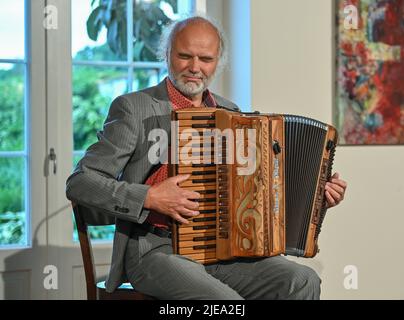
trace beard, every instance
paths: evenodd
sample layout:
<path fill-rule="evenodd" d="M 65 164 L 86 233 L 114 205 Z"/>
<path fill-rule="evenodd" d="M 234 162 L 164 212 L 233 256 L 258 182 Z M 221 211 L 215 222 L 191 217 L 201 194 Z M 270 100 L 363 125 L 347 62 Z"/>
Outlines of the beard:
<path fill-rule="evenodd" d="M 168 69 L 168 74 L 169 78 L 177 90 L 178 90 L 183 94 L 188 97 L 193 97 L 198 95 L 204 92 L 208 87 L 214 78 L 216 73 L 213 73 L 210 77 L 206 77 L 203 73 L 191 73 L 187 71 L 175 74 L 170 65 Z M 197 83 L 192 81 L 185 82 L 183 76 L 195 77 L 201 79 L 201 82 Z"/>

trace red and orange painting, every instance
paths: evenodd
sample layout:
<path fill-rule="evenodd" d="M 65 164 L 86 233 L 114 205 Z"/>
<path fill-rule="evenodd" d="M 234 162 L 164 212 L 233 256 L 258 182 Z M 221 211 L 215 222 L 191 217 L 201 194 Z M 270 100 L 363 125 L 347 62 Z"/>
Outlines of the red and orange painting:
<path fill-rule="evenodd" d="M 340 136 L 340 144 L 351 145 L 387 145 L 404 144 L 404 0 L 337 0 L 337 50 L 336 54 L 337 62 L 336 73 L 337 77 L 336 92 L 336 123 Z M 354 19 L 357 12 L 357 25 Z"/>

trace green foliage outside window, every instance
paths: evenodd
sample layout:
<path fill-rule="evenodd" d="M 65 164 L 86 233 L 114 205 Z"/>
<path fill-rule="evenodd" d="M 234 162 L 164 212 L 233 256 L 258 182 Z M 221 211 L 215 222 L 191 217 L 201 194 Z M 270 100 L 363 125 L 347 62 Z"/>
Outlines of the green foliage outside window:
<path fill-rule="evenodd" d="M 83 150 L 96 141 L 96 131 L 100 129 L 108 111 L 108 107 L 113 97 L 107 97 L 100 92 L 100 83 L 104 82 L 112 86 L 114 82 L 122 78 L 121 70 L 113 70 L 104 68 L 95 73 L 93 68 L 89 67 L 78 66 L 73 73 L 74 80 L 73 92 L 74 150 Z M 87 33 L 90 39 L 97 41 L 99 34 L 103 28 L 107 28 L 107 41 L 105 45 L 94 48 L 86 48 L 78 53 L 75 59 L 86 61 L 90 60 L 107 61 L 117 59 L 126 60 L 127 44 L 126 0 L 92 0 L 94 8 L 87 21 Z M 162 30 L 171 21 L 160 8 L 160 0 L 156 0 L 148 2 L 133 1 L 134 22 L 133 27 L 134 40 L 133 45 L 133 61 L 157 61 L 157 51 Z M 113 236 L 114 228 L 109 226 L 106 227 L 94 227 L 88 230 L 92 239 L 110 240 Z M 149 86 L 150 71 L 142 70 L 136 70 L 134 75 L 138 83 L 138 90 Z M 173 11 L 177 11 L 177 0 L 164 1 L 172 6 Z M 77 234 L 75 229 L 74 237 L 76 240 Z M 128 91 L 126 87 L 123 93 Z"/>
<path fill-rule="evenodd" d="M 0 158 L 0 245 L 15 244 L 24 244 L 25 217 L 24 206 L 23 177 L 25 170 L 24 159 L 20 157 L 13 158 Z M 6 70 L 0 70 L 0 151 L 6 152 L 24 150 L 24 82 L 23 78 L 24 70 L 24 65 L 14 65 L 13 68 Z"/>
<path fill-rule="evenodd" d="M 84 150 L 97 140 L 96 131 L 101 130 L 111 102 L 118 95 L 128 91 L 127 85 L 118 88 L 114 91 L 107 93 L 101 88 L 108 88 L 126 81 L 127 73 L 127 68 L 103 67 L 97 67 L 80 65 L 74 67 L 73 76 L 73 96 L 74 150 Z M 93 9 L 87 21 L 87 32 L 90 38 L 96 40 L 102 27 L 107 28 L 107 43 L 101 46 L 83 48 L 74 58 L 75 60 L 94 61 L 117 60 L 117 57 L 124 57 L 126 53 L 126 0 L 92 0 Z M 24 244 L 25 234 L 24 182 L 25 167 L 23 158 L 0 158 L 0 245 L 11 244 Z M 24 89 L 24 64 L 14 64 L 12 68 L 7 70 L 0 70 L 0 151 L 23 151 L 25 147 L 24 142 Z M 164 25 L 171 21 L 160 8 L 160 0 L 144 2 L 134 0 L 134 22 L 133 26 L 134 40 L 133 61 L 157 61 L 156 52 L 160 35 Z M 158 71 L 142 70 L 135 70 L 136 90 L 149 86 L 151 73 Z M 112 239 L 113 227 L 106 228 L 92 228 L 90 232 L 93 239 Z M 173 12 L 177 12 L 177 0 L 164 0 L 173 7 Z"/>
<path fill-rule="evenodd" d="M 93 143 L 97 141 L 96 132 L 101 129 L 107 115 L 110 104 L 115 97 L 128 91 L 127 82 L 127 68 L 121 68 L 101 67 L 83 66 L 74 66 L 73 73 L 73 112 L 74 134 L 74 150 L 85 150 Z M 84 60 L 90 56 L 97 57 L 100 61 L 104 61 L 111 54 L 104 44 L 103 46 L 92 48 L 87 47 L 77 53 L 74 60 Z M 150 72 L 146 70 L 136 70 L 134 74 L 139 89 L 149 86 Z M 123 87 L 116 92 L 104 92 L 108 89 L 112 88 L 119 82 L 124 83 Z"/>
<path fill-rule="evenodd" d="M 161 0 L 143 1 L 137 1 L 133 0 L 133 10 L 134 18 L 133 29 L 134 41 L 133 45 L 134 53 L 133 61 L 157 61 L 156 52 L 158 48 L 160 36 L 165 25 L 172 21 L 160 7 Z M 98 4 L 91 13 L 87 22 L 87 32 L 90 39 L 96 41 L 100 32 L 104 27 L 108 29 L 107 38 L 107 43 L 112 52 L 119 57 L 125 57 L 127 50 L 127 32 L 126 9 L 126 0 L 92 0 L 92 5 Z M 177 0 L 165 0 L 173 9 L 175 13 L 177 10 Z"/>
<path fill-rule="evenodd" d="M 25 212 L 8 212 L 0 214 L 0 245 L 24 245 L 25 225 Z"/>
<path fill-rule="evenodd" d="M 24 90 L 23 73 L 24 75 L 23 65 L 14 65 L 13 69 L 5 70 L 0 70 L 0 151 L 22 151 L 24 148 L 24 137 L 23 133 L 24 119 Z"/>

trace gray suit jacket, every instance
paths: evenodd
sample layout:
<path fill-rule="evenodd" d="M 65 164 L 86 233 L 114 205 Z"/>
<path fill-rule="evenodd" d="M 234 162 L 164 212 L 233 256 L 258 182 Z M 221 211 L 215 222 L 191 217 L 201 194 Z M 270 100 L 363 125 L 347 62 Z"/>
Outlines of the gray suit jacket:
<path fill-rule="evenodd" d="M 102 131 L 97 134 L 98 142 L 90 146 L 67 181 L 66 195 L 68 199 L 81 206 L 85 211 L 86 219 L 101 224 L 116 223 L 116 229 L 114 239 L 111 267 L 106 286 L 108 292 L 114 291 L 126 278 L 124 270 L 124 258 L 127 245 L 133 223 L 144 223 L 150 211 L 143 208 L 144 202 L 149 186 L 143 184 L 155 166 L 148 159 L 148 151 L 154 142 L 148 140 L 149 132 L 156 128 L 164 128 L 170 138 L 171 116 L 172 107 L 169 101 L 165 81 L 158 85 L 141 91 L 120 96 L 113 101 Z M 231 110 L 239 110 L 237 106 L 224 98 L 214 95 L 218 105 Z"/>

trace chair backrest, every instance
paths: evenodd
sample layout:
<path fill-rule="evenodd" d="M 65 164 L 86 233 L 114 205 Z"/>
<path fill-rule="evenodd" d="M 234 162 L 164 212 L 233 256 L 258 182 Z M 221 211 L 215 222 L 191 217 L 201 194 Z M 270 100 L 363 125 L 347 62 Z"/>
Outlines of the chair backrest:
<path fill-rule="evenodd" d="M 88 300 L 97 300 L 96 274 L 93 254 L 92 250 L 90 237 L 88 231 L 88 225 L 99 225 L 96 223 L 88 223 L 85 218 L 85 213 L 84 215 L 85 208 L 79 205 L 72 203 L 73 210 L 77 228 L 80 245 L 83 261 L 86 281 L 87 295 Z M 105 225 L 105 223 L 100 223 L 100 225 Z"/>

